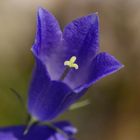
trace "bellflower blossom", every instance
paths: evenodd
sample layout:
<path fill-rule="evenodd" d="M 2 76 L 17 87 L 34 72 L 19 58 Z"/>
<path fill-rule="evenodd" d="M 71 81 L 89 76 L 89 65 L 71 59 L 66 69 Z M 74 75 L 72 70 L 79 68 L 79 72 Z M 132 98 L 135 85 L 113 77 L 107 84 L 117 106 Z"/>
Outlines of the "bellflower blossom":
<path fill-rule="evenodd" d="M 38 9 L 37 22 L 37 29 L 35 41 L 32 47 L 32 51 L 35 57 L 36 65 L 33 74 L 32 80 L 29 91 L 28 108 L 29 113 L 36 119 L 42 121 L 49 121 L 55 118 L 67 109 L 73 103 L 79 99 L 85 92 L 88 88 L 98 80 L 108 75 L 117 71 L 124 66 L 121 63 L 108 53 L 104 52 L 99 53 L 99 21 L 98 14 L 94 13 L 74 20 L 65 27 L 63 32 L 62 32 L 58 23 L 54 16 L 48 11 L 42 8 Z"/>
<path fill-rule="evenodd" d="M 53 125 L 61 130 L 63 132 L 59 132 L 54 129 L 44 125 L 35 125 L 30 128 L 29 132 L 25 135 L 24 136 L 24 131 L 26 127 L 24 126 L 14 126 L 2 128 L 0 128 L 0 140 L 74 140 L 73 136 L 76 132 L 77 130 L 69 123 L 65 121 L 61 121 L 61 122 L 54 123 Z"/>

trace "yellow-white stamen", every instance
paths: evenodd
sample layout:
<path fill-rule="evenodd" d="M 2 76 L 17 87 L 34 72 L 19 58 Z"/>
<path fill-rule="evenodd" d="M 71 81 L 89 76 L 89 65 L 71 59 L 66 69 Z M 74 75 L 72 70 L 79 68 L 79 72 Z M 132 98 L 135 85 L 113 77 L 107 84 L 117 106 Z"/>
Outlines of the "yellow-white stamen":
<path fill-rule="evenodd" d="M 65 61 L 64 64 L 64 65 L 69 67 L 72 68 L 78 69 L 79 68 L 78 64 L 75 63 L 76 59 L 77 59 L 76 56 L 72 56 L 69 61 Z"/>

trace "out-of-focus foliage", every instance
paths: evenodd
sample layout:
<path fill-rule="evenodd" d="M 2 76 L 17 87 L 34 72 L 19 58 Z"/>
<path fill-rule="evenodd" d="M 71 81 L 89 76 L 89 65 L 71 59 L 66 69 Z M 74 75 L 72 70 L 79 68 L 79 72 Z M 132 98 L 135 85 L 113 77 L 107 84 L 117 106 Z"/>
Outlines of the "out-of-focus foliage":
<path fill-rule="evenodd" d="M 77 137 L 81 140 L 94 140 L 92 139 L 101 140 L 140 140 L 140 90 L 139 85 L 140 77 L 139 73 L 140 65 L 140 38 L 139 40 L 140 32 L 140 0 L 107 0 L 105 1 L 99 0 L 29 0 L 20 1 L 18 0 L 1 0 L 0 3 L 0 126 L 25 123 L 26 113 L 16 98 L 9 89 L 11 87 L 17 90 L 24 98 L 26 101 L 29 80 L 30 80 L 33 63 L 32 55 L 30 49 L 34 39 L 36 19 L 36 13 L 37 7 L 42 6 L 52 11 L 59 20 L 62 28 L 73 19 L 90 13 L 98 11 L 100 18 L 100 42 L 101 50 L 109 52 L 121 61 L 126 67 L 113 75 L 109 76 L 102 80 L 92 87 L 89 90 L 85 98 L 89 98 L 91 103 L 91 104 L 86 107 L 76 110 L 68 112 L 60 118 L 67 118 L 73 121 L 79 128 L 79 133 Z"/>

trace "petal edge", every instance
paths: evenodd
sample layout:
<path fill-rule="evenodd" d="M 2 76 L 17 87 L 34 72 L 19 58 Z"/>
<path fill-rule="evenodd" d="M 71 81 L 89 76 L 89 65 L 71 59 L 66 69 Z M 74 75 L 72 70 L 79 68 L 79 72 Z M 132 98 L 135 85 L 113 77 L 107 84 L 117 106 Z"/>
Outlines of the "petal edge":
<path fill-rule="evenodd" d="M 76 92 L 78 92 L 85 88 L 87 88 L 102 78 L 115 72 L 119 70 L 125 66 L 119 62 L 115 57 L 105 52 L 101 52 L 103 53 L 99 53 L 93 60 L 89 68 L 89 74 L 88 79 L 87 79 L 85 84 L 82 86 L 76 89 Z"/>

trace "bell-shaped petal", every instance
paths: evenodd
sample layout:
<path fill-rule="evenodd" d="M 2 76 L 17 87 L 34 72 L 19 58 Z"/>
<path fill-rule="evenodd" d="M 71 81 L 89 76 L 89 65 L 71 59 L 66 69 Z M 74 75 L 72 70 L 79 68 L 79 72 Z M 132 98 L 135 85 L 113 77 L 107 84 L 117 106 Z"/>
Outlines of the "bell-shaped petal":
<path fill-rule="evenodd" d="M 51 53 L 51 51 L 55 48 L 53 47 L 57 47 L 59 42 L 60 42 L 62 34 L 58 23 L 54 16 L 48 11 L 42 8 L 39 8 L 37 15 L 37 29 L 36 36 L 33 48 L 32 49 L 33 53 L 41 58 L 42 60 L 45 59 L 49 58 L 49 53 Z"/>
<path fill-rule="evenodd" d="M 48 72 L 52 80 L 57 80 L 63 70 L 64 66 L 62 61 L 60 61 L 63 57 L 62 52 L 63 50 L 61 46 L 62 46 L 62 33 L 61 31 L 58 23 L 54 16 L 48 11 L 42 8 L 39 8 L 37 15 L 37 29 L 35 41 L 33 46 L 32 49 L 33 54 L 37 57 L 46 65 L 47 69 Z"/>
<path fill-rule="evenodd" d="M 65 79 L 64 82 L 68 84 L 72 89 L 74 89 L 83 84 L 84 84 L 85 80 L 85 79 L 87 76 L 87 69 L 86 69 L 89 64 L 95 56 L 97 52 L 99 49 L 99 19 L 97 13 L 93 13 L 93 14 L 79 18 L 73 21 L 65 27 L 63 37 L 64 35 L 65 43 L 66 41 L 65 45 L 67 49 L 67 57 L 69 58 L 72 56 L 76 56 L 77 58 L 76 63 L 78 64 L 79 68 L 80 69 L 76 70 L 73 69 Z"/>
<path fill-rule="evenodd" d="M 28 109 L 31 114 L 33 113 L 35 108 L 37 105 L 37 100 L 38 102 L 42 100 L 40 99 L 43 93 L 44 95 L 46 92 L 46 88 L 48 84 L 49 86 L 50 80 L 48 73 L 47 73 L 45 65 L 37 58 L 36 59 L 36 65 L 34 69 L 32 79 L 29 90 L 28 105 Z"/>
<path fill-rule="evenodd" d="M 116 58 L 109 54 L 105 52 L 101 52 L 103 53 L 99 53 L 93 60 L 89 66 L 87 74 L 88 74 L 87 77 L 86 82 L 85 80 L 85 84 L 80 87 L 76 89 L 78 93 L 80 90 L 84 90 L 82 89 L 87 88 L 93 84 L 98 80 L 99 80 L 104 77 L 117 71 L 121 69 L 123 66 Z"/>
<path fill-rule="evenodd" d="M 63 132 L 58 132 L 58 131 L 48 126 L 42 125 L 36 125 L 30 128 L 29 132 L 25 135 L 24 136 L 24 131 L 26 127 L 24 126 L 15 126 L 0 128 L 0 140 L 71 140 L 73 139 L 73 135 L 77 132 L 76 128 L 73 127 L 69 122 L 65 121 L 60 121 L 62 122 L 53 123 L 52 125 L 57 128 L 61 130 Z"/>
<path fill-rule="evenodd" d="M 79 18 L 76 19 L 67 25 L 64 29 L 63 37 L 64 37 L 65 42 L 65 46 L 67 50 L 67 58 L 69 58 L 72 56 L 76 56 L 77 58 L 77 62 L 80 67 L 80 69 L 83 65 L 81 64 L 87 63 L 94 57 L 99 49 L 99 19 L 97 13 L 93 13 L 93 14 Z"/>

